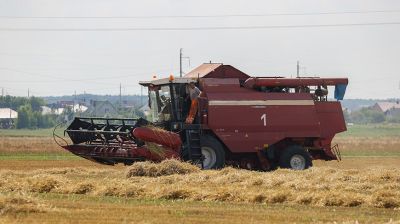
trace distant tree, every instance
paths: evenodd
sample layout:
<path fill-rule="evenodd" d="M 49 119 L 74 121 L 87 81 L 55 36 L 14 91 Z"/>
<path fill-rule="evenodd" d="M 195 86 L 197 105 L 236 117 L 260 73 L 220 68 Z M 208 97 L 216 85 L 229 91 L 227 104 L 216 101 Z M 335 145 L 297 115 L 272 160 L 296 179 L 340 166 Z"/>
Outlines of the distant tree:
<path fill-rule="evenodd" d="M 29 100 L 30 106 L 31 104 L 32 111 L 42 111 L 41 106 L 44 106 L 45 104 L 45 103 L 44 99 L 36 97 L 30 97 Z"/>
<path fill-rule="evenodd" d="M 44 115 L 40 114 L 37 114 L 37 128 L 47 128 L 52 127 L 56 125 L 57 115 L 49 114 Z"/>
<path fill-rule="evenodd" d="M 387 118 L 387 121 L 391 123 L 400 123 L 400 113 L 398 113 L 393 115 L 392 115 Z"/>
<path fill-rule="evenodd" d="M 17 127 L 18 129 L 25 128 L 30 128 L 31 126 L 31 119 L 32 113 L 31 106 L 28 104 L 19 107 L 18 112 Z"/>
<path fill-rule="evenodd" d="M 56 123 L 57 115 L 42 115 L 42 111 L 41 106 L 45 104 L 44 100 L 40 98 L 36 97 L 25 98 L 23 97 L 15 97 L 8 96 L 0 98 L 0 105 L 9 103 L 13 107 L 19 105 L 16 109 L 17 109 L 18 115 L 16 126 L 18 129 L 25 128 L 47 128 L 52 127 Z"/>
<path fill-rule="evenodd" d="M 63 111 L 60 116 L 59 122 L 68 121 L 72 120 L 75 114 L 74 113 L 73 109 L 70 107 L 65 107 Z"/>
<path fill-rule="evenodd" d="M 17 97 L 6 95 L 8 96 L 0 96 L 0 107 L 5 108 L 10 108 L 14 110 L 18 110 L 20 106 L 27 104 L 29 102 L 28 98 L 24 97 Z"/>
<path fill-rule="evenodd" d="M 352 122 L 352 121 L 349 111 L 346 109 L 344 109 L 343 112 L 344 118 L 346 122 L 347 123 Z"/>
<path fill-rule="evenodd" d="M 381 123 L 385 121 L 385 117 L 384 113 L 374 110 L 370 108 L 364 108 L 360 110 L 352 113 L 351 112 L 350 119 L 355 123 L 360 123 L 364 124 L 369 123 Z"/>

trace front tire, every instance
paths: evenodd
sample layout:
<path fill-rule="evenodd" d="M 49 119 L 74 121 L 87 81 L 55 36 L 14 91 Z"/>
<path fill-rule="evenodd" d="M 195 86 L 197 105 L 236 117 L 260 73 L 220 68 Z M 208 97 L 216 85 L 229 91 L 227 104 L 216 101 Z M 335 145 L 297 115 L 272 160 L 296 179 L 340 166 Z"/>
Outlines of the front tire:
<path fill-rule="evenodd" d="M 213 137 L 209 136 L 203 136 L 201 139 L 201 151 L 204 159 L 203 162 L 203 169 L 219 169 L 225 166 L 225 152 L 223 146 L 218 140 Z"/>
<path fill-rule="evenodd" d="M 280 154 L 279 164 L 281 168 L 286 168 L 296 170 L 304 170 L 310 168 L 312 165 L 312 161 L 310 156 L 308 152 L 304 150 L 304 148 L 298 145 L 291 145 L 293 146 L 289 146 Z"/>

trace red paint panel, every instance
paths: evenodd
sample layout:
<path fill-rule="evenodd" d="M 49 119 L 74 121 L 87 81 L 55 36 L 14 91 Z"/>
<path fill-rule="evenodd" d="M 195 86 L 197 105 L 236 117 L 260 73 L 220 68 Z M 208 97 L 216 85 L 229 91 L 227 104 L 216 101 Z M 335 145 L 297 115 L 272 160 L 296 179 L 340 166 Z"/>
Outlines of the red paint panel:
<path fill-rule="evenodd" d="M 233 152 L 253 152 L 262 148 L 264 144 L 272 144 L 286 137 L 319 137 L 319 125 L 314 106 L 209 106 L 208 117 L 208 122 L 209 126 L 228 147 Z"/>
<path fill-rule="evenodd" d="M 318 115 L 318 117 L 321 123 L 321 135 L 326 138 L 332 137 L 337 133 L 339 133 L 347 130 L 341 106 L 342 105 L 338 102 L 316 102 L 316 108 Z"/>

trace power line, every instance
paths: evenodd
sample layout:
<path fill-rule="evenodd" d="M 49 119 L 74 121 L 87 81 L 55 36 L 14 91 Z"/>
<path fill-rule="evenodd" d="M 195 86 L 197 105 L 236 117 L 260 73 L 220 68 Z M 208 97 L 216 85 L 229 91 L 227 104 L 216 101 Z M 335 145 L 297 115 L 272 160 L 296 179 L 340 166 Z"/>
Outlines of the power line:
<path fill-rule="evenodd" d="M 298 16 L 321 15 L 356 14 L 363 14 L 386 13 L 399 13 L 400 10 L 367 10 L 365 11 L 348 11 L 314 12 L 287 13 L 279 13 L 257 14 L 233 14 L 211 15 L 162 15 L 140 16 L 0 16 L 1 19 L 150 19 L 181 18 L 215 18 L 238 17 L 258 17 L 281 16 Z"/>
<path fill-rule="evenodd" d="M 152 73 L 153 72 L 139 72 L 141 73 L 136 72 L 126 75 L 119 75 L 111 74 L 107 76 L 98 77 L 94 77 L 78 79 L 69 79 L 61 78 L 67 75 L 53 76 L 36 73 L 28 72 L 17 69 L 12 68 L 0 67 L 0 70 L 6 70 L 19 73 L 26 74 L 36 77 L 45 78 L 52 78 L 56 80 L 24 80 L 20 81 L 10 80 L 2 80 L 3 82 L 22 83 L 50 83 L 57 82 L 55 83 L 64 82 L 77 82 L 90 81 L 91 83 L 100 84 L 110 84 L 107 82 L 99 82 L 96 80 L 106 80 L 120 78 L 132 78 L 136 76 L 148 75 Z M 162 69 L 164 70 L 159 70 L 155 72 L 157 73 L 161 73 L 166 72 L 171 70 L 168 69 Z"/>
<path fill-rule="evenodd" d="M 245 30 L 268 29 L 279 29 L 302 28 L 319 28 L 342 27 L 370 26 L 400 25 L 400 22 L 379 22 L 377 23 L 359 23 L 337 24 L 317 24 L 295 25 L 276 25 L 254 26 L 227 26 L 205 27 L 165 27 L 131 28 L 0 28 L 0 31 L 35 31 L 33 32 L 40 31 L 38 32 L 45 31 L 45 32 L 52 31 L 193 31 L 216 30 Z"/>

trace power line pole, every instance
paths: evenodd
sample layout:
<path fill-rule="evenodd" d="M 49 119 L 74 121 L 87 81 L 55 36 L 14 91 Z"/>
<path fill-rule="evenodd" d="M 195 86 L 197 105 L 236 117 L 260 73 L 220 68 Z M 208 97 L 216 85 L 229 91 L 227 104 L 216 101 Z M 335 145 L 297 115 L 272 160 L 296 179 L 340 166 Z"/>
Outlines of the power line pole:
<path fill-rule="evenodd" d="M 141 84 L 141 90 L 140 101 L 141 103 L 140 107 L 144 106 L 143 105 L 143 87 Z"/>
<path fill-rule="evenodd" d="M 120 108 L 122 108 L 122 87 L 120 82 L 119 95 L 119 100 Z"/>
<path fill-rule="evenodd" d="M 181 78 L 183 73 L 182 66 L 182 60 L 184 59 L 188 59 L 189 63 L 189 67 L 190 65 L 190 57 L 184 57 L 183 54 L 183 48 L 180 48 L 180 63 L 179 61 L 180 67 L 180 76 Z"/>
<path fill-rule="evenodd" d="M 29 87 L 28 90 L 28 99 L 30 96 Z"/>
<path fill-rule="evenodd" d="M 182 50 L 184 49 L 180 48 L 180 77 L 182 77 Z"/>
<path fill-rule="evenodd" d="M 73 108 L 73 112 L 75 112 L 75 107 L 77 95 L 76 94 L 76 89 L 74 92 L 74 97 Z"/>
<path fill-rule="evenodd" d="M 299 76 L 299 71 L 300 73 L 299 69 L 300 71 L 300 65 L 298 60 L 297 63 L 297 79 Z"/>

